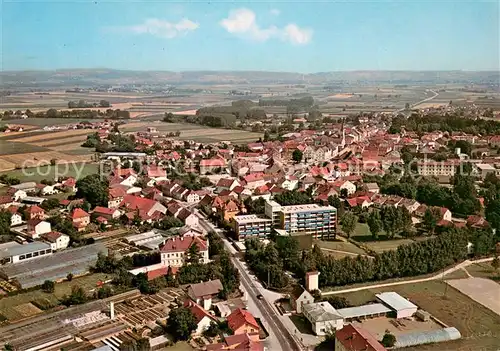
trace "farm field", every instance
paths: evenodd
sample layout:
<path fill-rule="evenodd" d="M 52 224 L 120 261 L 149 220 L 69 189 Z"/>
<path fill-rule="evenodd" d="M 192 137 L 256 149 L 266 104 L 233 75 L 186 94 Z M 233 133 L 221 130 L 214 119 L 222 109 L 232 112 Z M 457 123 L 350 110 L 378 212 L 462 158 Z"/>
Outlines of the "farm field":
<path fill-rule="evenodd" d="M 500 316 L 500 286 L 490 279 L 480 278 L 468 278 L 464 279 L 458 279 L 447 282 L 456 289 L 496 313 Z"/>
<path fill-rule="evenodd" d="M 73 279 L 71 282 L 66 281 L 56 284 L 54 293 L 46 293 L 40 290 L 26 292 L 11 296 L 0 298 L 0 316 L 5 316 L 9 321 L 13 321 L 25 318 L 41 312 L 38 308 L 31 304 L 32 301 L 42 299 L 46 299 L 55 304 L 60 299 L 66 295 L 70 294 L 73 286 L 80 286 L 88 293 L 95 288 L 98 281 L 101 280 L 103 281 L 108 280 L 106 274 L 99 273 L 97 274 L 93 274 Z"/>
<path fill-rule="evenodd" d="M 403 349 L 414 351 L 454 350 L 458 351 L 495 350 L 500 344 L 500 316 L 474 301 L 445 283 L 440 281 L 431 281 L 422 283 L 401 285 L 377 289 L 373 289 L 350 293 L 343 295 L 354 305 L 360 305 L 374 300 L 376 293 L 387 291 L 394 291 L 409 299 L 414 303 L 448 325 L 456 327 L 462 333 L 462 339 L 457 341 L 419 346 Z"/>
<path fill-rule="evenodd" d="M 37 167 L 12 170 L 10 171 L 0 172 L 0 174 L 7 174 L 21 180 L 21 182 L 30 181 L 40 182 L 42 179 L 53 180 L 57 177 L 71 177 L 80 178 L 92 174 L 97 174 L 99 171 L 99 164 L 91 163 L 70 163 L 66 164 L 58 164 L 54 166 L 49 165 Z"/>

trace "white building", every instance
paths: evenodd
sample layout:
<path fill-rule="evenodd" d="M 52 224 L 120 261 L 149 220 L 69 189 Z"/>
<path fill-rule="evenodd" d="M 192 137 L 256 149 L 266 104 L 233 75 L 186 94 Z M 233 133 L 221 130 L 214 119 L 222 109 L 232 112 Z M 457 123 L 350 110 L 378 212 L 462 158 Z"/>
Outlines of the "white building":
<path fill-rule="evenodd" d="M 385 292 L 376 295 L 377 299 L 378 299 L 393 310 L 395 311 L 398 319 L 403 318 L 407 318 L 413 316 L 417 311 L 418 307 L 414 304 L 405 298 L 398 294 L 394 292 Z"/>
<path fill-rule="evenodd" d="M 43 237 L 51 246 L 51 250 L 55 251 L 67 248 L 69 245 L 70 240 L 69 236 L 58 232 L 50 232 L 43 235 Z"/>
<path fill-rule="evenodd" d="M 34 259 L 43 256 L 52 254 L 52 250 L 50 245 L 46 243 L 40 242 L 36 242 L 28 243 L 23 245 L 16 242 L 8 242 L 0 245 L 0 264 L 11 263 L 15 263 L 28 260 Z"/>
<path fill-rule="evenodd" d="M 16 226 L 22 224 L 22 216 L 18 213 L 13 213 L 11 216 L 11 227 Z"/>
<path fill-rule="evenodd" d="M 344 324 L 344 318 L 332 307 L 330 303 L 325 301 L 325 302 L 314 303 L 305 305 L 302 306 L 303 315 L 308 319 L 312 326 L 312 329 L 315 334 L 319 336 L 325 336 L 328 332 L 341 329 Z"/>
<path fill-rule="evenodd" d="M 45 234 L 51 232 L 51 225 L 49 222 L 38 219 L 31 219 L 33 220 L 28 220 L 27 225 L 27 230 L 26 232 L 31 238 L 36 239 L 40 237 L 40 235 Z"/>
<path fill-rule="evenodd" d="M 184 265 L 186 255 L 186 251 L 193 245 L 198 245 L 199 253 L 201 257 L 201 263 L 209 263 L 208 248 L 208 241 L 205 241 L 198 237 L 174 237 L 167 240 L 164 245 L 160 248 L 161 258 L 161 262 L 166 266 L 176 267 L 180 267 Z"/>

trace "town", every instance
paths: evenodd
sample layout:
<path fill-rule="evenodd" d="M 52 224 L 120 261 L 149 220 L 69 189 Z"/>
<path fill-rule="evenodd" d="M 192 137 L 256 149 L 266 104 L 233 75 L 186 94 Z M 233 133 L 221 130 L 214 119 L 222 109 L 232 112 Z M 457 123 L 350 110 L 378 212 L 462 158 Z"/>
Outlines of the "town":
<path fill-rule="evenodd" d="M 393 113 L 366 113 L 356 116 L 323 116 L 315 110 L 304 115 L 260 120 L 261 125 L 273 124 L 258 141 L 241 144 L 224 141 L 209 143 L 177 139 L 179 134 L 161 132 L 161 125 L 134 132 L 120 132 L 124 122 L 89 122 L 83 129 L 89 129 L 84 146 L 96 148 L 98 168 L 96 173 L 23 182 L 7 173 L 1 175 L 2 234 L 0 275 L 2 288 L 0 341 L 13 350 L 161 349 L 185 341 L 194 349 L 301 350 L 319 346 L 352 350 L 353 337 L 372 350 L 460 340 L 463 336 L 454 319 L 443 320 L 442 311 L 432 311 L 429 301 L 416 299 L 402 287 L 423 276 L 428 282 L 444 285 L 467 295 L 480 283 L 466 268 L 491 267 L 490 272 L 498 271 L 499 236 L 500 159 L 497 155 L 500 123 L 485 119 L 488 109 L 455 107 L 451 104 L 441 108 L 410 109 Z M 470 297 L 497 313 L 499 304 L 476 292 Z M 486 293 L 495 294 L 500 290 L 494 281 L 482 279 Z M 374 292 L 360 301 L 350 297 L 350 292 Z M 165 112 L 164 126 L 183 118 Z M 424 131 L 437 123 L 440 127 Z"/>

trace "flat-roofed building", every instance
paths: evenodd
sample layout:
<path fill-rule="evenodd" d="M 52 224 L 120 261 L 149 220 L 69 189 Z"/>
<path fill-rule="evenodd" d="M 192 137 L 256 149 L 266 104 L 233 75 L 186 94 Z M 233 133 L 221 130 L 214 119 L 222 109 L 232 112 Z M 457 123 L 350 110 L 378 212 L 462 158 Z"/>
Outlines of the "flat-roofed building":
<path fill-rule="evenodd" d="M 403 318 L 411 317 L 417 312 L 418 308 L 417 306 L 405 298 L 395 292 L 385 292 L 376 295 L 377 299 L 395 311 L 398 319 Z"/>
<path fill-rule="evenodd" d="M 331 206 L 322 206 L 315 204 L 308 204 L 304 205 L 283 206 L 279 212 L 280 220 L 280 227 L 290 233 L 301 232 L 312 234 L 315 238 L 329 238 L 336 230 L 336 208 Z"/>
<path fill-rule="evenodd" d="M 311 323 L 313 332 L 317 335 L 321 336 L 325 335 L 332 330 L 338 330 L 342 328 L 344 324 L 343 318 L 337 311 L 330 303 L 325 301 L 326 302 L 322 302 L 314 303 L 303 305 L 302 310 L 303 314 L 310 323 Z"/>
<path fill-rule="evenodd" d="M 361 319 L 373 318 L 385 316 L 393 311 L 382 303 L 376 303 L 374 304 L 370 304 L 354 307 L 350 307 L 341 309 L 337 309 L 337 313 L 341 315 L 344 319 L 344 322 L 350 322 L 354 320 Z"/>
<path fill-rule="evenodd" d="M 419 175 L 426 176 L 455 176 L 456 168 L 460 165 L 460 161 L 455 161 L 423 161 L 417 163 L 417 170 Z"/>
<path fill-rule="evenodd" d="M 236 236 L 236 240 L 245 240 L 246 238 L 253 237 L 265 238 L 271 234 L 272 226 L 272 220 L 268 218 L 264 218 L 256 215 L 240 215 L 234 217 L 231 219 Z"/>
<path fill-rule="evenodd" d="M 500 176 L 500 169 L 495 168 L 495 166 L 490 164 L 486 164 L 480 163 L 475 165 L 478 175 L 483 179 L 490 173 L 491 173 L 498 176 L 499 174 Z"/>
<path fill-rule="evenodd" d="M 16 242 L 8 242 L 0 245 L 0 264 L 9 264 L 16 263 L 38 258 L 44 256 L 52 254 L 51 245 L 43 242 L 35 242 L 24 244 L 20 244 Z"/>

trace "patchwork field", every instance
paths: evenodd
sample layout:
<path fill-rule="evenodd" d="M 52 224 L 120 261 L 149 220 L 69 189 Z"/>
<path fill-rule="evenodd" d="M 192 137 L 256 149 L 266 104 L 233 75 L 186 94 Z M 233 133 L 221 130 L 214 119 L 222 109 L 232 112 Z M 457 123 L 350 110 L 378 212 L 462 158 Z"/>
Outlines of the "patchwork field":
<path fill-rule="evenodd" d="M 488 308 L 499 315 L 500 315 L 500 285 L 491 280 L 482 278 L 469 278 L 465 279 L 452 280 L 447 283 L 477 302 Z"/>
<path fill-rule="evenodd" d="M 69 177 L 80 178 L 92 174 L 97 174 L 99 171 L 99 165 L 94 163 L 68 163 L 64 164 L 58 164 L 54 166 L 48 165 L 44 166 L 21 169 L 0 172 L 0 174 L 7 174 L 23 181 L 34 181 L 38 182 L 44 179 L 51 180 L 61 177 Z"/>
<path fill-rule="evenodd" d="M 421 283 L 401 285 L 377 289 L 373 289 L 350 293 L 343 295 L 354 305 L 360 305 L 374 300 L 376 293 L 387 291 L 394 291 L 409 299 L 414 303 L 448 325 L 456 327 L 462 333 L 462 339 L 456 341 L 418 346 L 404 349 L 414 351 L 440 351 L 449 350 L 459 351 L 496 350 L 500 343 L 500 316 L 491 311 L 445 283 L 440 281 L 430 281 Z"/>

